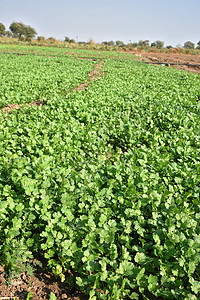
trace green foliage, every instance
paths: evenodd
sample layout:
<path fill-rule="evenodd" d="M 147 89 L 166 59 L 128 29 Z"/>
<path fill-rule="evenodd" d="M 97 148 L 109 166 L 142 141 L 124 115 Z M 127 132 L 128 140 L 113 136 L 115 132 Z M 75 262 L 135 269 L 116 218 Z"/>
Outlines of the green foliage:
<path fill-rule="evenodd" d="M 0 257 L 1 261 L 4 266 L 4 269 L 7 275 L 7 277 L 12 278 L 18 277 L 20 273 L 25 272 L 29 275 L 33 275 L 33 269 L 29 263 L 29 259 L 33 258 L 32 257 L 32 254 L 25 245 L 23 240 L 18 241 L 18 240 L 13 237 L 15 237 L 17 233 L 17 229 L 13 227 L 13 231 L 11 230 L 9 231 L 9 235 L 5 242 L 1 247 L 0 245 L 0 251 L 1 255 Z M 14 219 L 13 225 L 15 225 L 16 217 L 14 222 Z"/>
<path fill-rule="evenodd" d="M 29 300 L 33 300 L 33 297 L 32 292 L 29 292 L 26 299 Z"/>
<path fill-rule="evenodd" d="M 138 47 L 138 43 L 136 42 L 132 43 L 128 43 L 127 46 L 130 48 L 134 48 Z"/>
<path fill-rule="evenodd" d="M 9 31 L 5 31 L 5 36 L 8 37 L 12 37 L 12 33 Z"/>
<path fill-rule="evenodd" d="M 75 40 L 73 39 L 68 38 L 70 37 L 65 37 L 65 40 L 63 41 L 70 43 L 75 43 Z"/>
<path fill-rule="evenodd" d="M 116 45 L 120 47 L 125 46 L 125 43 L 122 41 L 118 40 L 114 43 L 116 43 Z"/>
<path fill-rule="evenodd" d="M 85 91 L 55 93 L 51 85 L 52 96 L 45 107 L 39 108 L 28 107 L 26 110 L 1 117 L 0 132 L 0 238 L 3 243 L 0 247 L 1 263 L 8 268 L 17 266 L 15 259 L 18 255 L 24 264 L 34 253 L 42 253 L 48 261 L 48 265 L 59 279 L 67 284 L 76 284 L 93 299 L 163 299 L 199 299 L 200 243 L 200 208 L 199 204 L 200 182 L 200 142 L 199 137 L 200 123 L 199 110 L 200 76 L 157 66 L 138 64 L 128 59 L 119 61 L 107 58 L 104 64 L 105 77 L 92 82 Z M 92 62 L 79 61 L 77 66 L 75 58 L 65 58 L 72 73 L 67 73 L 67 79 L 75 84 L 80 72 L 79 82 L 86 77 L 82 69 L 91 67 Z M 48 75 L 57 58 L 64 64 L 63 57 L 58 55 L 56 59 L 45 58 L 46 68 L 38 64 L 38 73 L 41 67 Z M 7 74 L 7 84 L 15 81 Z M 30 89 L 28 83 L 24 88 L 24 94 Z M 69 280 L 68 269 L 73 275 Z M 29 64 L 29 57 L 24 58 Z"/>
<path fill-rule="evenodd" d="M 6 29 L 4 25 L 5 24 L 0 23 L 0 36 L 5 36 L 6 34 Z"/>
<path fill-rule="evenodd" d="M 75 58 L 53 57 L 46 57 L 33 55 L 25 56 L 18 56 L 10 54 L 5 55 L 0 53 L 0 74 L 1 78 L 0 95 L 0 108 L 5 106 L 8 104 L 17 104 L 30 103 L 37 100 L 42 100 L 46 101 L 51 98 L 57 97 L 63 95 L 68 90 L 76 86 L 82 81 L 87 80 L 87 73 L 93 68 L 93 63 L 89 61 L 79 61 Z"/>
<path fill-rule="evenodd" d="M 57 40 L 53 37 L 50 37 L 46 40 L 49 41 L 51 43 L 53 43 Z"/>
<path fill-rule="evenodd" d="M 139 47 L 144 49 L 149 47 L 149 40 L 146 40 L 142 41 L 144 40 L 139 40 L 138 45 Z"/>
<path fill-rule="evenodd" d="M 38 35 L 37 40 L 41 42 L 45 41 L 45 37 L 43 36 L 39 36 Z"/>
<path fill-rule="evenodd" d="M 70 42 L 70 38 L 69 37 L 65 37 L 65 41 L 64 39 L 65 42 Z"/>
<path fill-rule="evenodd" d="M 164 46 L 164 42 L 162 41 L 158 41 L 160 40 L 156 41 L 152 43 L 151 42 L 151 47 L 155 47 L 159 49 L 162 49 Z"/>
<path fill-rule="evenodd" d="M 57 299 L 55 295 L 56 294 L 54 294 L 51 292 L 49 300 L 56 300 Z"/>
<path fill-rule="evenodd" d="M 33 28 L 30 26 L 24 26 L 24 33 L 23 33 L 27 41 L 29 41 L 33 38 L 34 38 L 37 33 L 34 28 Z"/>
<path fill-rule="evenodd" d="M 24 37 L 28 42 L 29 40 L 30 42 L 31 38 L 35 37 L 36 33 L 35 29 L 28 25 L 26 25 L 21 22 L 13 22 L 9 27 L 11 31 L 13 34 L 13 36 L 18 38 L 21 39 Z"/>
<path fill-rule="evenodd" d="M 195 48 L 195 44 L 190 41 L 188 41 L 184 43 L 184 49 L 194 49 Z"/>

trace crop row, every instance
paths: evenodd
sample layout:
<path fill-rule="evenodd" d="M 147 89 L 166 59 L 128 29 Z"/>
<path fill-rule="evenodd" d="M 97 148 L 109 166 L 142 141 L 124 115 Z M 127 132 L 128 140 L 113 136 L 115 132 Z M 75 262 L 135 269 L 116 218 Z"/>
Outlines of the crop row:
<path fill-rule="evenodd" d="M 42 255 L 48 260 L 48 265 L 59 278 L 70 286 L 76 284 L 90 295 L 90 299 L 140 299 L 140 297 L 170 299 L 198 299 L 200 295 L 200 230 L 199 226 L 200 216 L 199 194 L 200 190 L 200 142 L 199 137 L 200 125 L 200 103 L 199 76 L 160 67 L 139 65 L 131 61 L 115 61 L 107 58 L 104 65 L 105 76 L 91 83 L 88 89 L 65 94 L 52 92 L 46 106 L 40 107 L 29 107 L 5 117 L 1 116 L 0 131 L 0 167 L 1 171 L 0 184 L 0 238 L 4 241 L 0 248 L 0 259 L 6 271 L 15 272 L 19 267 L 19 261 L 25 265 L 34 255 Z"/>
<path fill-rule="evenodd" d="M 31 55 L 25 56 L 18 56 L 10 54 L 4 54 L 0 53 L 0 75 L 1 79 L 0 94 L 0 108 L 4 107 L 9 104 L 15 104 L 30 103 L 39 99 L 45 101 L 48 99 L 52 98 L 56 95 L 61 95 L 67 91 L 75 87 L 81 83 L 87 80 L 87 74 L 93 69 L 93 62 L 89 61 L 78 61 L 77 59 L 70 57 L 66 58 L 58 57 L 40 57 Z"/>

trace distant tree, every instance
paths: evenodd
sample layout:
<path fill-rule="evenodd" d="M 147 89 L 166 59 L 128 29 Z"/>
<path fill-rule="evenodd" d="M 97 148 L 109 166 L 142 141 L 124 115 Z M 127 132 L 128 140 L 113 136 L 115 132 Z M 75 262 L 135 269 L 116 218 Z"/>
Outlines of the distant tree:
<path fill-rule="evenodd" d="M 190 41 L 188 41 L 184 43 L 184 49 L 194 49 L 195 48 L 195 44 Z"/>
<path fill-rule="evenodd" d="M 5 36 L 8 37 L 12 37 L 12 33 L 9 31 L 5 31 Z"/>
<path fill-rule="evenodd" d="M 130 42 L 127 46 L 130 48 L 137 48 L 138 44 L 139 43 L 134 42 L 132 43 Z"/>
<path fill-rule="evenodd" d="M 139 40 L 138 45 L 139 47 L 144 48 L 148 48 L 149 46 L 149 40 L 146 40 L 142 41 L 144 40 Z"/>
<path fill-rule="evenodd" d="M 69 37 L 65 37 L 65 41 L 64 39 L 65 42 L 70 42 L 70 38 Z"/>
<path fill-rule="evenodd" d="M 162 41 L 156 40 L 158 41 L 156 41 L 150 45 L 152 46 L 150 47 L 155 47 L 159 49 L 162 49 L 164 46 L 164 42 Z"/>
<path fill-rule="evenodd" d="M 107 46 L 113 46 L 115 44 L 114 41 L 108 41 L 110 42 L 106 41 L 104 41 L 100 44 Z"/>
<path fill-rule="evenodd" d="M 54 43 L 55 42 L 55 38 L 54 37 L 51 37 L 47 38 L 47 41 L 51 43 Z"/>
<path fill-rule="evenodd" d="M 43 36 L 38 36 L 37 39 L 40 43 L 41 42 L 45 41 L 45 37 Z"/>
<path fill-rule="evenodd" d="M 6 30 L 5 26 L 1 23 L 0 24 L 0 36 L 5 36 L 6 32 L 5 30 Z"/>
<path fill-rule="evenodd" d="M 166 46 L 166 49 L 169 49 L 174 48 L 170 45 Z"/>
<path fill-rule="evenodd" d="M 22 23 L 14 22 L 10 25 L 10 27 L 9 28 L 12 33 L 14 38 L 21 38 L 21 37 L 24 33 L 24 25 Z"/>
<path fill-rule="evenodd" d="M 139 47 L 143 47 L 144 46 L 143 41 L 144 40 L 139 40 L 138 45 Z"/>
<path fill-rule="evenodd" d="M 10 29 L 13 35 L 13 37 L 21 39 L 24 38 L 29 41 L 31 38 L 35 37 L 36 33 L 35 29 L 28 25 L 24 25 L 23 23 L 19 22 L 14 22 L 10 25 Z"/>
<path fill-rule="evenodd" d="M 75 43 L 75 40 L 74 39 L 70 39 L 69 43 Z"/>
<path fill-rule="evenodd" d="M 117 46 L 121 47 L 125 46 L 124 42 L 119 40 L 117 40 L 116 43 Z"/>
<path fill-rule="evenodd" d="M 104 40 L 101 44 L 105 46 L 108 46 L 109 44 L 109 42 L 105 41 Z"/>
<path fill-rule="evenodd" d="M 196 49 L 200 49 L 200 40 L 197 44 L 197 45 Z"/>
<path fill-rule="evenodd" d="M 30 26 L 28 26 L 24 25 L 24 35 L 27 41 L 29 41 L 33 38 L 34 38 L 37 33 L 36 33 L 35 29 Z"/>
<path fill-rule="evenodd" d="M 145 47 L 149 47 L 149 45 L 150 41 L 148 40 L 144 40 L 144 43 Z"/>
<path fill-rule="evenodd" d="M 108 46 L 114 46 L 115 42 L 114 44 L 114 41 L 109 41 L 108 44 Z"/>

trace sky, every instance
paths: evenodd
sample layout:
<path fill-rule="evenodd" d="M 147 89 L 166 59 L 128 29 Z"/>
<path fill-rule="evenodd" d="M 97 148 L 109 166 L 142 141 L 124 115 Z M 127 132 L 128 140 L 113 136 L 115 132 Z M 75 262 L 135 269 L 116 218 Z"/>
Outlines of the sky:
<path fill-rule="evenodd" d="M 98 43 L 103 41 L 120 40 L 126 43 L 133 42 L 137 42 L 140 40 L 150 40 L 150 43 L 155 41 L 160 40 L 165 42 L 165 46 L 170 45 L 175 46 L 179 44 L 182 45 L 187 41 L 191 41 L 196 45 L 200 40 L 200 20 L 199 16 L 200 10 L 200 0 L 56 0 L 0 0 L 0 22 L 4 24 L 8 30 L 10 25 L 13 21 L 22 22 L 26 25 L 29 25 L 35 29 L 38 35 L 47 37 L 53 37 L 59 40 L 64 40 L 65 36 L 75 40 L 76 42 L 83 41 L 87 42 L 91 38 Z"/>

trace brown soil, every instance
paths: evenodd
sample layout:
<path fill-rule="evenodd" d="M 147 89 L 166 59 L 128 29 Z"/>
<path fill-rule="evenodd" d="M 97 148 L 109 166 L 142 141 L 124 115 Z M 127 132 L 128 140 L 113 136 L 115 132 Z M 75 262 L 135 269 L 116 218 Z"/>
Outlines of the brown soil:
<path fill-rule="evenodd" d="M 15 104 L 8 104 L 6 107 L 2 108 L 2 111 L 5 113 L 10 113 L 14 110 L 20 110 L 21 108 L 26 106 L 27 105 L 20 104 L 19 105 Z M 42 100 L 39 100 L 35 101 L 31 103 L 28 104 L 28 105 L 33 106 L 33 105 L 37 106 L 41 106 L 43 105 L 43 101 Z"/>
<path fill-rule="evenodd" d="M 10 280 L 12 279 L 5 280 L 3 267 L 0 265 L 0 300 L 7 299 L 14 300 L 19 300 L 27 298 L 28 293 L 32 293 L 33 300 L 49 299 L 52 292 L 55 295 L 57 299 L 78 300 L 84 300 L 88 299 L 88 296 L 84 295 L 84 293 L 73 291 L 68 290 L 65 284 L 60 282 L 50 271 L 45 272 L 38 266 L 35 270 L 33 276 L 29 276 L 25 273 L 21 273 L 17 278 Z"/>
<path fill-rule="evenodd" d="M 102 69 L 104 61 L 102 59 L 101 61 L 95 64 L 93 70 L 88 74 L 89 80 L 86 82 L 81 84 L 77 87 L 70 90 L 69 92 L 71 92 L 75 90 L 77 91 L 80 90 L 84 90 L 88 87 L 91 82 L 103 76 L 104 74 Z M 26 107 L 26 105 L 22 104 L 16 105 L 18 104 L 8 104 L 8 105 L 0 110 L 4 112 L 5 113 L 10 113 L 14 110 L 19 110 L 23 107 Z M 44 104 L 42 100 L 38 100 L 33 102 L 28 104 L 28 105 L 33 106 L 33 105 L 38 106 L 43 106 Z M 77 58 L 80 59 L 84 59 L 82 58 Z M 66 93 L 62 94 L 65 95 Z"/>
<path fill-rule="evenodd" d="M 104 62 L 102 59 L 100 62 L 95 64 L 93 70 L 88 74 L 89 78 L 90 79 L 86 82 L 81 84 L 77 87 L 69 91 L 71 92 L 75 90 L 77 91 L 78 90 L 85 90 L 89 85 L 92 81 L 94 81 L 99 78 L 103 76 L 104 74 L 102 70 L 102 69 Z M 85 59 L 83 58 L 77 58 L 80 59 Z"/>
<path fill-rule="evenodd" d="M 155 63 L 157 62 L 164 63 L 173 68 L 175 68 L 179 70 L 183 70 L 200 74 L 200 55 L 183 54 L 174 52 L 169 53 L 165 53 L 159 52 L 161 53 L 155 52 L 140 52 L 142 53 L 138 53 L 139 57 L 138 60 L 146 61 Z M 180 65 L 177 64 L 191 64 L 193 66 Z M 171 64 L 176 64 L 178 65 L 169 65 Z"/>

